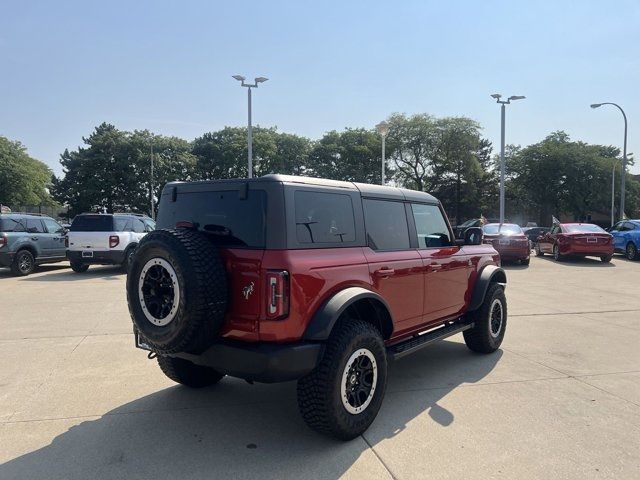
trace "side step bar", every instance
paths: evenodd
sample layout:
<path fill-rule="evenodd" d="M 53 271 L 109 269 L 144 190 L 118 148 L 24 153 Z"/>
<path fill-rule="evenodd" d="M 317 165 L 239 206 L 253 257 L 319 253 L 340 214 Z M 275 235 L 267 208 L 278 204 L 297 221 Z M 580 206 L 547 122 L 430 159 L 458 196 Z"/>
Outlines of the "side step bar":
<path fill-rule="evenodd" d="M 417 351 L 430 344 L 474 327 L 474 323 L 459 324 L 461 323 L 453 323 L 411 338 L 400 343 L 391 346 L 387 348 L 387 355 L 391 360 L 395 360 Z"/>

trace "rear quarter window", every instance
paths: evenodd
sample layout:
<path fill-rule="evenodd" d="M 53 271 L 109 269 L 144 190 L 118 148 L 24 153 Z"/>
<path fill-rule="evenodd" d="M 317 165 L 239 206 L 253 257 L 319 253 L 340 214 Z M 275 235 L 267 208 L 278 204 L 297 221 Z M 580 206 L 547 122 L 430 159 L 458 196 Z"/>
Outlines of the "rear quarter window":
<path fill-rule="evenodd" d="M 0 220 L 0 232 L 25 232 L 24 220 L 20 219 L 12 218 L 4 218 Z"/>
<path fill-rule="evenodd" d="M 344 194 L 304 191 L 296 191 L 294 195 L 296 234 L 296 241 L 302 244 L 329 244 L 354 242 L 356 238 L 353 208 L 351 197 Z"/>

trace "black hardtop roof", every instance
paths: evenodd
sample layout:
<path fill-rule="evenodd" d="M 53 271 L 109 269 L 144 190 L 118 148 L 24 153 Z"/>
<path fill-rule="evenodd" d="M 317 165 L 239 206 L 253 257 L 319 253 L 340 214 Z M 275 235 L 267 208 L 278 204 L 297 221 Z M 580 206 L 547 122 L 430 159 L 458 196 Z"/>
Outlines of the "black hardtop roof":
<path fill-rule="evenodd" d="M 366 197 L 385 198 L 397 200 L 405 200 L 429 203 L 438 203 L 438 200 L 433 196 L 427 193 L 409 189 L 387 186 L 360 183 L 311 177 L 275 174 L 269 174 L 264 176 L 250 179 L 235 179 L 209 180 L 185 182 L 171 182 L 166 185 L 163 193 L 168 193 L 166 190 L 173 186 L 188 185 L 227 184 L 250 183 L 275 182 L 286 184 L 302 184 L 312 186 L 338 188 L 360 192 L 362 196 Z"/>

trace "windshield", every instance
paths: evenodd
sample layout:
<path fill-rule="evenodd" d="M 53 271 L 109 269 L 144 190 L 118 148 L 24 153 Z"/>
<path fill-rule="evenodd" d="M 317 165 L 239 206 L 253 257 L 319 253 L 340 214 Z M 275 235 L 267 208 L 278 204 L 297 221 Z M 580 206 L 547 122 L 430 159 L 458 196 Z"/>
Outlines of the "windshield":
<path fill-rule="evenodd" d="M 496 235 L 500 234 L 505 235 L 517 235 L 523 233 L 521 227 L 515 224 L 488 224 L 483 227 L 484 233 L 490 235 Z"/>
<path fill-rule="evenodd" d="M 593 224 L 571 224 L 567 225 L 564 225 L 564 229 L 569 233 L 605 233 L 605 230 L 598 226 Z"/>
<path fill-rule="evenodd" d="M 113 222 L 113 217 L 110 215 L 77 215 L 74 219 L 70 227 L 70 231 L 75 232 L 105 232 L 114 231 Z"/>

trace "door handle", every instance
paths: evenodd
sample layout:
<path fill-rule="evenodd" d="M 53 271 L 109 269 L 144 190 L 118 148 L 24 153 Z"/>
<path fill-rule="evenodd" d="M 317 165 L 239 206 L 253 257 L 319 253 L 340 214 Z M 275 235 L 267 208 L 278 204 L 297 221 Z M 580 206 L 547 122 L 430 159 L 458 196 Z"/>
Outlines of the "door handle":
<path fill-rule="evenodd" d="M 375 275 L 381 277 L 387 277 L 392 275 L 396 272 L 393 268 L 383 267 L 373 272 Z"/>
<path fill-rule="evenodd" d="M 38 240 L 38 237 L 31 237 L 31 240 L 36 241 Z"/>

